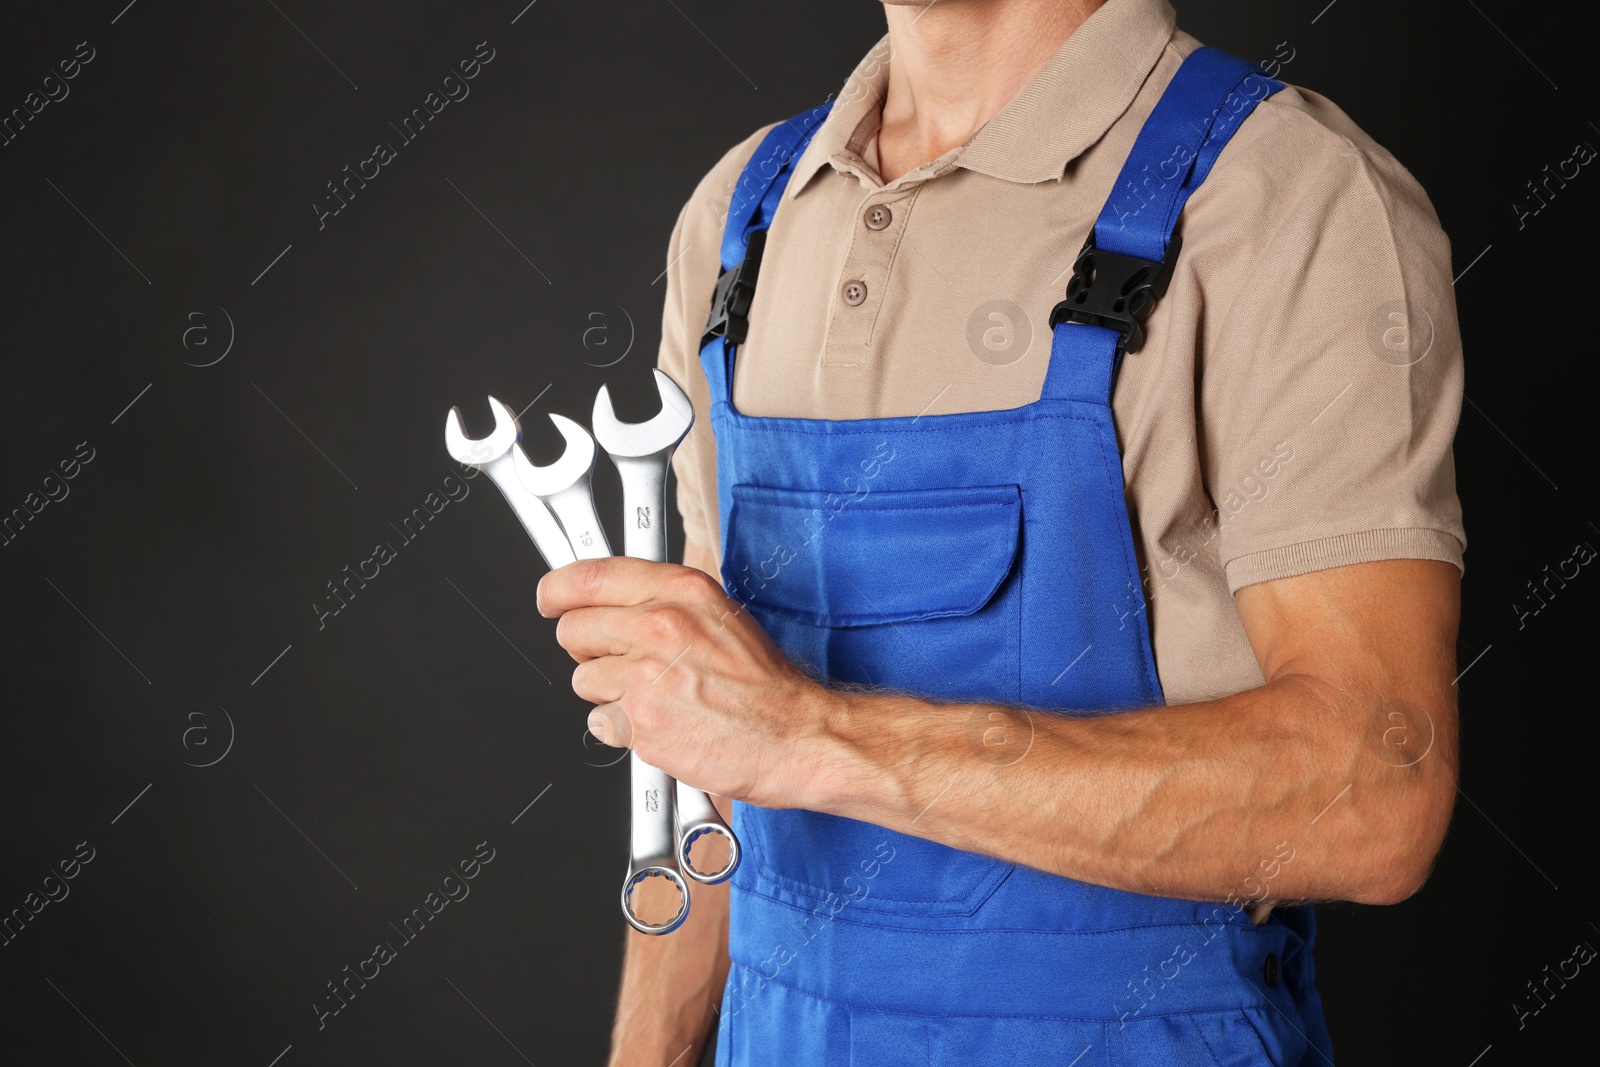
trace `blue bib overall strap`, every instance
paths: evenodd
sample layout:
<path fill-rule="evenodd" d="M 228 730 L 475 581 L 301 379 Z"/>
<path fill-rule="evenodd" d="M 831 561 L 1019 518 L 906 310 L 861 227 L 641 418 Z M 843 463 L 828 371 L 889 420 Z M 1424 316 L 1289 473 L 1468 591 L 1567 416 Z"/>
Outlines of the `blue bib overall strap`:
<path fill-rule="evenodd" d="M 1254 66 L 1216 49 L 1201 48 L 1189 56 L 1145 123 L 1103 209 L 1076 260 L 1065 299 L 1052 310 L 1049 322 L 1054 329 L 1067 320 L 1102 328 L 1088 331 L 1055 329 L 1047 394 L 1096 400 L 1109 398 L 1115 369 L 1124 351 L 1136 351 L 1143 339 L 1143 321 L 1166 288 L 1182 242 L 1174 227 L 1183 206 L 1204 180 L 1233 133 L 1259 102 L 1284 87 Z M 1068 346 L 1076 347 L 1077 355 L 1066 354 Z"/>
<path fill-rule="evenodd" d="M 1180 244 L 1173 230 L 1183 206 L 1254 106 L 1281 86 L 1244 61 L 1203 48 L 1186 59 L 1148 119 L 1076 264 L 1066 298 L 1052 311 L 1053 343 L 1040 400 L 1014 409 L 858 420 L 750 417 L 734 408 L 733 363 L 753 308 L 762 248 L 792 166 L 828 110 L 826 104 L 770 131 L 744 171 L 729 211 L 720 275 L 701 349 L 717 442 L 723 583 L 787 654 L 835 680 L 885 686 L 942 699 L 1019 704 L 1048 713 L 1096 715 L 1161 704 L 1109 395 L 1118 359 L 1141 344 L 1144 319 L 1167 285 Z M 718 1063 L 909 1067 L 926 1064 L 1291 1065 L 1331 1056 L 1313 976 L 1311 911 L 1292 908 L 1257 926 L 1233 906 L 1139 894 L 1080 882 L 823 813 L 735 804 L 735 824 L 746 858 L 730 884 L 730 971 L 719 1021 Z M 1004 768 L 1027 755 L 1027 736 L 994 749 L 990 736 L 1014 727 L 982 717 L 969 724 L 974 758 Z"/>
<path fill-rule="evenodd" d="M 804 150 L 831 109 L 833 101 L 829 101 L 801 115 L 781 123 L 768 132 L 742 173 L 732 195 L 720 253 L 721 269 L 711 300 L 711 313 L 701 337 L 701 348 L 720 336 L 718 365 L 724 372 L 728 371 L 726 346 L 743 342 L 767 230 L 791 176 L 793 163 Z"/>

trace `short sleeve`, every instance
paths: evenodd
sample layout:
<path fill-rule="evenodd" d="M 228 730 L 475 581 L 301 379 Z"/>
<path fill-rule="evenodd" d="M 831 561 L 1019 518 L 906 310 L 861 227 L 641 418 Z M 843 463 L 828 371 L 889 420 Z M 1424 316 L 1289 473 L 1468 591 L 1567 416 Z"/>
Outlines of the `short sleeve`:
<path fill-rule="evenodd" d="M 686 541 L 711 551 L 720 558 L 720 523 L 717 498 L 717 450 L 710 418 L 710 390 L 699 360 L 699 339 L 709 311 L 710 299 L 721 267 L 720 245 L 731 194 L 745 163 L 772 125 L 767 125 L 733 147 L 706 173 L 680 211 L 670 237 L 666 257 L 666 291 L 657 366 L 685 390 L 694 408 L 695 424 L 674 454 L 672 464 L 677 483 L 677 505 Z"/>
<path fill-rule="evenodd" d="M 669 240 L 667 260 L 667 286 L 657 367 L 685 389 L 694 408 L 694 425 L 674 454 L 672 464 L 677 483 L 677 504 L 687 543 L 716 547 L 714 514 L 708 515 L 704 498 L 706 492 L 716 493 L 715 453 L 704 446 L 705 435 L 709 432 L 709 397 L 707 383 L 688 337 L 690 320 L 685 290 L 691 287 L 681 273 L 685 217 L 694 204 L 692 199 L 681 209 Z"/>
<path fill-rule="evenodd" d="M 1216 510 L 1221 558 L 1231 592 L 1251 584 L 1344 565 L 1398 557 L 1441 560 L 1462 568 L 1465 537 L 1455 485 L 1452 446 L 1463 390 L 1463 360 L 1452 283 L 1449 243 L 1423 190 L 1394 158 L 1371 141 L 1316 127 L 1318 151 L 1292 162 L 1295 195 L 1253 262 L 1197 364 L 1202 477 Z M 1288 121 L 1313 125 L 1312 116 L 1296 111 Z"/>

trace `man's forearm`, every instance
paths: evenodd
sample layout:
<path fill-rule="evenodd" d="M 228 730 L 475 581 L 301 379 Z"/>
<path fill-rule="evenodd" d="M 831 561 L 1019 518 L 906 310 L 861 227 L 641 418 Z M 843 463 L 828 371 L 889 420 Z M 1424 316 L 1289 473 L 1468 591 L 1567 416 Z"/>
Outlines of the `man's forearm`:
<path fill-rule="evenodd" d="M 728 886 L 692 885 L 690 915 L 683 925 L 668 936 L 648 936 L 629 930 L 620 995 L 612 1039 L 610 1067 L 695 1067 L 712 1030 L 728 969 Z"/>
<path fill-rule="evenodd" d="M 577 658 L 573 689 L 592 703 L 591 730 L 688 782 L 759 806 L 803 808 L 849 817 L 1077 879 L 1154 895 L 1224 900 L 1270 869 L 1275 898 L 1394 902 L 1412 894 L 1424 880 L 1445 834 L 1455 797 L 1457 720 L 1454 653 L 1460 597 L 1459 571 L 1446 561 L 1398 559 L 1335 567 L 1243 587 L 1234 598 L 1266 683 L 1253 689 L 1212 701 L 1093 717 L 1016 711 L 980 703 L 938 704 L 907 695 L 845 691 L 820 684 L 783 655 L 744 607 L 709 577 L 684 568 L 617 558 L 575 562 L 543 577 L 538 596 L 541 613 L 558 617 L 557 638 Z M 1009 713 L 1028 748 L 995 754 L 984 741 Z"/>
<path fill-rule="evenodd" d="M 1433 738 L 1416 702 L 1394 702 L 1411 710 L 1409 723 L 1385 717 L 1382 702 L 1293 675 L 1229 697 L 1197 704 L 1082 718 L 982 704 L 933 704 L 905 695 L 835 692 L 825 716 L 832 739 L 808 806 L 1089 882 L 1137 892 L 1199 899 L 1262 899 L 1241 882 L 1272 872 L 1271 898 L 1393 902 L 1419 886 L 1446 824 L 1454 785 L 1454 737 Z M 1410 751 L 1394 747 L 1398 728 L 1413 731 Z M 1407 767 L 1429 739 L 1435 750 Z M 1282 842 L 1296 859 L 1283 864 Z"/>

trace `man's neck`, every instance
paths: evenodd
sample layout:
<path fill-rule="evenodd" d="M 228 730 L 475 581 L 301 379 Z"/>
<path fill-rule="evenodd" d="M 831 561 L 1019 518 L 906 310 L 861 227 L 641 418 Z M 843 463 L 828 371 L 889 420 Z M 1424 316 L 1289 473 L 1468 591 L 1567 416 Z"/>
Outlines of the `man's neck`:
<path fill-rule="evenodd" d="M 891 50 L 889 78 L 877 148 L 880 174 L 885 183 L 967 141 L 980 127 L 1002 109 L 1063 44 L 1106 0 L 913 0 L 884 0 Z"/>

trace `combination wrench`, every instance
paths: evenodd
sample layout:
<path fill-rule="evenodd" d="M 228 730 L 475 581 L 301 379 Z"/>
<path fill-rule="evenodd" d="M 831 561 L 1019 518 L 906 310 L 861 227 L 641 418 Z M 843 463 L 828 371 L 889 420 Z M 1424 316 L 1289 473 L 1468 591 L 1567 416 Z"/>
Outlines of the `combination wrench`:
<path fill-rule="evenodd" d="M 516 417 L 506 405 L 491 396 L 487 399 L 495 419 L 495 428 L 487 438 L 467 439 L 462 428 L 459 407 L 453 407 L 447 415 L 445 435 L 447 451 L 459 463 L 475 467 L 487 474 L 505 498 L 549 568 L 553 569 L 574 561 L 576 557 L 558 522 L 544 502 L 528 491 L 517 478 L 514 469 L 513 454 L 520 455 L 520 427 Z"/>
<path fill-rule="evenodd" d="M 644 934 L 665 934 L 677 929 L 688 915 L 690 900 L 687 885 L 679 868 L 675 838 L 673 778 L 646 763 L 630 749 L 630 861 L 620 896 L 624 917 L 633 928 Z M 561 458 L 546 466 L 535 466 L 519 448 L 512 453 L 513 468 L 524 489 L 544 502 L 559 521 L 575 556 L 580 559 L 602 558 L 612 554 L 594 505 L 590 480 L 597 451 L 594 439 L 579 424 L 554 412 L 549 416 L 567 442 Z M 651 877 L 665 877 L 680 894 L 675 914 L 662 923 L 649 923 L 636 914 L 632 899 L 635 888 Z"/>
<path fill-rule="evenodd" d="M 661 402 L 661 411 L 644 423 L 623 423 L 616 416 L 608 390 L 603 384 L 596 397 L 591 424 L 594 438 L 606 452 L 619 472 L 623 491 L 624 555 L 664 563 L 668 555 L 666 481 L 670 458 L 693 424 L 693 406 L 680 387 L 665 373 L 655 369 L 654 376 Z M 679 867 L 686 876 L 705 884 L 717 884 L 732 876 L 740 860 L 739 842 L 705 793 L 680 781 L 675 783 L 675 810 Z M 711 834 L 725 840 L 729 853 L 725 862 L 707 873 L 698 869 L 690 858 L 694 841 Z"/>

